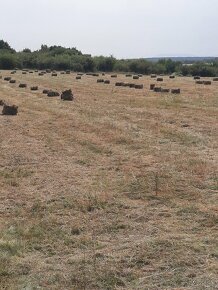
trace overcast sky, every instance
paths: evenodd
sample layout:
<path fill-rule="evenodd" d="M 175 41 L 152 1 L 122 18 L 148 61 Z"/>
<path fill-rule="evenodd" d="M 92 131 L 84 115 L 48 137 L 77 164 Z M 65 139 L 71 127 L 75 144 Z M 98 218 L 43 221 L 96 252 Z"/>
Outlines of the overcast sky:
<path fill-rule="evenodd" d="M 24 48 L 39 49 L 41 44 L 54 45 L 60 45 L 68 47 L 76 47 L 84 53 L 90 53 L 94 55 L 113 55 L 118 58 L 127 58 L 163 56 L 218 56 L 218 0 L 0 0 L 0 38 L 6 41 L 18 51 Z"/>

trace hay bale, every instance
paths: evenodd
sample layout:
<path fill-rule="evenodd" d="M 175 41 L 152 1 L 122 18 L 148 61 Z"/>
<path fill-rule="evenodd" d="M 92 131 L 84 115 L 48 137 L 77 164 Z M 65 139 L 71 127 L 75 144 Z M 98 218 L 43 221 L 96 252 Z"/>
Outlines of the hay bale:
<path fill-rule="evenodd" d="M 134 75 L 133 78 L 134 79 L 139 79 L 139 76 Z"/>
<path fill-rule="evenodd" d="M 4 100 L 0 100 L 0 106 L 2 106 L 6 103 L 5 102 Z"/>
<path fill-rule="evenodd" d="M 117 78 L 117 75 L 116 74 L 112 74 L 111 77 L 112 78 Z"/>
<path fill-rule="evenodd" d="M 33 74 L 33 71 L 29 71 L 29 74 Z"/>
<path fill-rule="evenodd" d="M 58 73 L 52 73 L 53 78 L 55 76 L 56 78 L 57 74 Z"/>
<path fill-rule="evenodd" d="M 176 89 L 171 89 L 171 93 L 174 94 L 180 94 L 181 92 L 182 91 L 178 88 Z"/>
<path fill-rule="evenodd" d="M 135 88 L 135 84 L 131 83 L 129 84 L 129 88 Z"/>
<path fill-rule="evenodd" d="M 90 74 L 95 77 L 99 77 L 99 74 L 97 73 L 92 73 L 94 74 Z"/>
<path fill-rule="evenodd" d="M 155 86 L 155 84 L 150 84 L 150 90 L 154 90 Z"/>
<path fill-rule="evenodd" d="M 154 92 L 161 92 L 162 90 L 162 88 L 160 87 L 154 87 Z"/>
<path fill-rule="evenodd" d="M 171 79 L 175 79 L 175 76 L 174 75 L 170 75 L 169 78 Z"/>
<path fill-rule="evenodd" d="M 218 77 L 214 78 L 213 77 L 213 81 L 218 81 Z"/>
<path fill-rule="evenodd" d="M 66 90 L 62 92 L 61 97 L 62 100 L 71 101 L 75 98 L 74 97 L 71 89 L 67 90 Z"/>
<path fill-rule="evenodd" d="M 123 83 L 123 87 L 129 87 L 129 83 Z"/>
<path fill-rule="evenodd" d="M 194 82 L 197 84 L 203 84 L 203 81 L 197 80 L 199 81 Z"/>
<path fill-rule="evenodd" d="M 105 73 L 102 73 L 102 76 L 105 76 Z"/>
<path fill-rule="evenodd" d="M 110 84 L 110 80 L 106 80 L 105 79 L 104 84 Z"/>
<path fill-rule="evenodd" d="M 25 71 L 23 71 L 22 74 L 25 75 L 28 73 Z"/>
<path fill-rule="evenodd" d="M 46 69 L 46 73 L 51 73 L 51 69 Z"/>
<path fill-rule="evenodd" d="M 211 85 L 213 83 L 210 81 L 203 81 L 203 84 L 206 85 Z"/>
<path fill-rule="evenodd" d="M 104 83 L 104 79 L 97 79 L 97 83 Z"/>
<path fill-rule="evenodd" d="M 21 83 L 20 85 L 19 83 L 19 88 L 26 88 L 27 86 L 27 84 Z"/>
<path fill-rule="evenodd" d="M 39 75 L 37 76 L 41 76 L 45 75 L 41 72 L 37 74 Z"/>
<path fill-rule="evenodd" d="M 116 81 L 115 86 L 123 86 L 125 84 L 122 82 L 117 82 Z"/>
<path fill-rule="evenodd" d="M 151 74 L 151 78 L 156 78 L 158 76 L 155 74 Z"/>
<path fill-rule="evenodd" d="M 76 80 L 80 80 L 81 78 L 81 76 L 76 76 Z"/>
<path fill-rule="evenodd" d="M 66 70 L 66 74 L 70 74 L 72 72 L 70 70 Z"/>
<path fill-rule="evenodd" d="M 11 79 L 11 77 L 5 77 L 4 80 L 6 81 L 10 81 Z"/>
<path fill-rule="evenodd" d="M 169 93 L 170 91 L 170 89 L 165 88 L 161 88 L 161 92 L 164 93 Z"/>
<path fill-rule="evenodd" d="M 132 74 L 126 74 L 126 77 L 132 77 Z"/>
<path fill-rule="evenodd" d="M 194 76 L 194 78 L 192 79 L 196 80 L 200 80 L 200 76 Z"/>
<path fill-rule="evenodd" d="M 135 89 L 143 89 L 143 84 L 136 84 L 135 87 Z"/>
<path fill-rule="evenodd" d="M 81 73 L 77 73 L 78 76 L 83 76 L 85 74 Z"/>
<path fill-rule="evenodd" d="M 17 72 L 15 71 L 11 71 L 11 74 L 15 74 Z"/>
<path fill-rule="evenodd" d="M 62 72 L 59 73 L 62 74 L 62 75 L 66 73 L 62 71 Z"/>
<path fill-rule="evenodd" d="M 161 77 L 157 78 L 158 83 L 159 82 L 163 82 L 163 78 L 159 78 Z"/>
<path fill-rule="evenodd" d="M 60 96 L 60 94 L 58 92 L 50 90 L 49 92 L 48 90 L 47 96 L 50 97 Z"/>
<path fill-rule="evenodd" d="M 44 89 L 42 93 L 44 94 L 48 94 L 49 90 L 45 89 Z"/>
<path fill-rule="evenodd" d="M 13 105 L 9 105 L 5 104 L 3 106 L 2 115 L 17 115 L 18 111 L 18 106 Z"/>
<path fill-rule="evenodd" d="M 10 80 L 9 83 L 13 83 L 12 84 L 16 83 L 16 80 Z"/>
<path fill-rule="evenodd" d="M 32 87 L 31 88 L 32 91 L 37 91 L 38 90 L 38 86 L 34 86 Z"/>

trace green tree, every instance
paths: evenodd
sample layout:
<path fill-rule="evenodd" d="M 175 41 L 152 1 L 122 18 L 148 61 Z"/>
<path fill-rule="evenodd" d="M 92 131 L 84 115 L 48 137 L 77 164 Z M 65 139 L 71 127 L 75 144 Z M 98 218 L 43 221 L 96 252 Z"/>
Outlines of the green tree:
<path fill-rule="evenodd" d="M 13 52 L 14 54 L 15 50 L 11 48 L 9 44 L 3 40 L 0 40 L 0 50 L 5 50 L 11 52 Z"/>
<path fill-rule="evenodd" d="M 5 54 L 0 54 L 0 69 L 12 69 L 16 67 L 18 63 L 17 60 L 16 56 L 14 54 L 8 53 L 3 53 Z"/>

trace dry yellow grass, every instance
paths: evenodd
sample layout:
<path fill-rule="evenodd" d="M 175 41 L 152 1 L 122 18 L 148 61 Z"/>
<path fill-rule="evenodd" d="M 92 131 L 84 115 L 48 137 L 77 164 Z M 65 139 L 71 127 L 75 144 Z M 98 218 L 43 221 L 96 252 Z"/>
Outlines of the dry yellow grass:
<path fill-rule="evenodd" d="M 0 79 L 0 99 L 19 106 L 19 114 L 15 116 L 0 116 L 0 285 L 0 289 L 167 289 L 217 289 L 218 282 L 217 217 L 217 198 L 218 184 L 217 163 L 218 159 L 217 146 L 217 128 L 218 84 L 214 83 L 210 86 L 197 86 L 192 78 L 164 79 L 162 86 L 182 89 L 181 95 L 162 94 L 149 91 L 150 83 L 154 82 L 148 76 L 132 82 L 145 84 L 143 90 L 115 87 L 116 81 L 128 81 L 123 74 L 116 79 L 111 79 L 109 75 L 103 78 L 111 80 L 111 85 L 97 84 L 95 77 L 83 76 L 81 80 L 75 80 L 75 74 L 52 77 L 48 74 L 42 77 L 37 74 L 23 75 L 19 72 L 14 77 L 18 82 L 12 85 Z M 59 91 L 71 88 L 77 98 L 72 102 L 63 102 L 57 97 L 49 98 L 41 93 L 43 89 L 55 89 Z M 28 87 L 24 89 L 18 88 L 19 82 L 27 83 Z M 30 91 L 30 86 L 40 86 L 37 92 Z M 0 75 L 9 76 L 9 72 L 3 71 Z"/>

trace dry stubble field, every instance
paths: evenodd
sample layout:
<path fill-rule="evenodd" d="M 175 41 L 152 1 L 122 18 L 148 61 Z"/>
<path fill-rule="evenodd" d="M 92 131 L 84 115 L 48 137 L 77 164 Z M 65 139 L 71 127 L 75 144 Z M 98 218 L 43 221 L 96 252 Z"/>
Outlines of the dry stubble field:
<path fill-rule="evenodd" d="M 180 87 L 182 91 L 181 95 L 162 94 L 149 91 L 150 77 L 144 77 L 134 82 L 144 84 L 144 90 L 115 87 L 114 83 L 119 80 L 130 81 L 123 75 L 118 75 L 118 79 L 111 79 L 109 75 L 103 78 L 112 80 L 110 85 L 97 84 L 95 77 L 83 76 L 81 80 L 75 80 L 75 74 L 53 77 L 49 74 L 39 77 L 37 73 L 24 75 L 18 72 L 12 77 L 17 80 L 17 84 L 10 84 L 2 79 L 0 83 L 0 99 L 19 106 L 19 114 L 15 116 L 0 116 L 0 289 L 23 289 L 27 290 L 40 289 L 153 289 L 218 289 L 217 207 L 218 175 L 217 170 L 218 156 L 217 149 L 218 83 L 213 82 L 211 86 L 196 85 L 192 78 L 178 78 L 174 80 L 164 76 L 164 85 L 169 88 Z M 62 90 L 71 88 L 77 98 L 72 102 L 63 102 L 57 97 L 48 97 L 42 94 L 42 89 L 48 88 Z M 30 92 L 30 85 L 39 85 L 39 92 Z M 21 89 L 17 86 L 21 80 L 29 86 L 25 89 Z M 11 76 L 9 71 L 1 71 L 0 76 Z"/>

